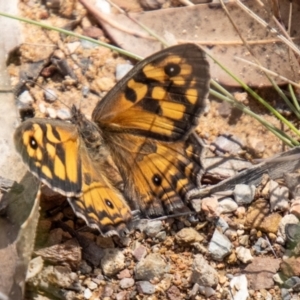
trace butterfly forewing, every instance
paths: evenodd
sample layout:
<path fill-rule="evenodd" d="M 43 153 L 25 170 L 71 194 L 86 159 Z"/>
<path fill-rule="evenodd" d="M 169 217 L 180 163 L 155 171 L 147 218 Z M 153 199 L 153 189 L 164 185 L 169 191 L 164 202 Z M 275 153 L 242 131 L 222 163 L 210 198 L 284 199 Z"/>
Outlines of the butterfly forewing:
<path fill-rule="evenodd" d="M 137 134 L 165 141 L 175 141 L 186 137 L 198 123 L 198 118 L 204 107 L 204 101 L 208 91 L 209 81 L 209 65 L 205 58 L 204 52 L 200 48 L 193 44 L 186 44 L 184 45 L 171 47 L 149 57 L 136 65 L 134 69 L 130 71 L 124 79 L 120 81 L 110 93 L 98 104 L 93 113 L 93 118 L 106 132 L 113 131 L 125 131 L 131 134 Z"/>
<path fill-rule="evenodd" d="M 17 151 L 20 153 L 23 160 L 29 167 L 30 171 L 34 173 L 39 179 L 54 190 L 66 196 L 80 196 L 82 192 L 81 165 L 80 156 L 78 152 L 78 148 L 80 142 L 76 126 L 65 122 L 52 120 L 49 122 L 45 119 L 36 119 L 38 118 L 25 121 L 15 130 L 14 139 Z"/>

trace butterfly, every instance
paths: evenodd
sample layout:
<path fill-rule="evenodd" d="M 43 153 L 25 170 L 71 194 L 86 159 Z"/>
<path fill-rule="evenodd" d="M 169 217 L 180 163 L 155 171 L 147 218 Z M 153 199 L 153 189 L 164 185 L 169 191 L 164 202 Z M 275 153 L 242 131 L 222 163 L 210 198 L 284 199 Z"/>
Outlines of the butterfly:
<path fill-rule="evenodd" d="M 50 188 L 66 196 L 76 215 L 84 219 L 89 226 L 98 229 L 103 236 L 127 234 L 133 217 L 133 211 L 138 210 L 144 217 L 155 217 L 182 211 L 189 206 L 189 192 L 200 185 L 200 176 L 203 169 L 200 158 L 202 148 L 194 131 L 205 105 L 205 99 L 208 93 L 210 80 L 209 65 L 201 48 L 193 44 L 182 44 L 165 49 L 139 62 L 95 107 L 90 121 L 74 105 L 71 111 L 72 115 L 70 121 L 55 120 L 36 118 L 26 120 L 15 130 L 14 139 L 16 149 L 31 172 Z"/>

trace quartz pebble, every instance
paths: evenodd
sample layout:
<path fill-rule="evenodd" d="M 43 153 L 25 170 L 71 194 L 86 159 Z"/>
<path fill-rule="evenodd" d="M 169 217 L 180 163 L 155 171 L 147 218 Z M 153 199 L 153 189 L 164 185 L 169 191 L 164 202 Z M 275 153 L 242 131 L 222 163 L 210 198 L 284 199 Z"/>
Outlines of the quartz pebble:
<path fill-rule="evenodd" d="M 54 103 L 57 99 L 57 95 L 56 93 L 53 89 L 49 89 L 49 88 L 45 90 L 44 93 L 45 100 L 52 103 L 53 101 Z"/>
<path fill-rule="evenodd" d="M 128 63 L 129 64 L 118 64 L 116 67 L 116 80 L 118 81 L 122 79 L 133 67 L 133 65 L 132 65 Z"/>
<path fill-rule="evenodd" d="M 28 93 L 30 92 L 26 90 L 20 94 L 18 98 L 19 103 L 18 103 L 20 108 L 25 108 L 30 106 L 34 101 L 34 100 L 30 93 Z"/>
<path fill-rule="evenodd" d="M 241 275 L 239 276 L 233 277 L 230 282 L 231 292 L 232 290 L 233 296 L 233 300 L 247 300 L 247 299 L 249 296 L 248 288 L 248 284 L 247 279 L 245 275 Z"/>
<path fill-rule="evenodd" d="M 235 186 L 234 193 L 234 198 L 238 205 L 250 204 L 253 200 L 255 195 L 255 191 L 256 189 L 254 185 L 249 186 L 249 185 L 242 184 L 238 184 Z"/>
<path fill-rule="evenodd" d="M 253 255 L 252 257 L 250 249 L 248 249 L 244 247 L 241 246 L 236 248 L 237 258 L 242 262 L 246 264 L 247 263 L 251 262 L 253 259 Z"/>
<path fill-rule="evenodd" d="M 212 258 L 218 261 L 222 261 L 226 256 L 230 254 L 232 247 L 232 245 L 229 239 L 223 234 L 216 229 L 210 241 L 208 249 L 210 254 Z"/>
<path fill-rule="evenodd" d="M 232 199 L 231 198 L 228 198 L 221 200 L 218 205 L 220 213 L 230 213 L 234 212 L 238 208 L 238 204 Z"/>

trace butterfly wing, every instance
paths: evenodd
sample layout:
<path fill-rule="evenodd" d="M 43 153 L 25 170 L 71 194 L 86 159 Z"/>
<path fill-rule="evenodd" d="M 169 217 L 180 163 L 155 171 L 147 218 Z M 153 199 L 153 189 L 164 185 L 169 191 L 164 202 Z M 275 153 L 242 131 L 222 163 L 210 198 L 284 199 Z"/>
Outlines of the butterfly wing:
<path fill-rule="evenodd" d="M 89 226 L 98 228 L 103 235 L 109 235 L 123 233 L 127 228 L 127 224 L 131 218 L 131 214 L 128 206 L 122 196 L 105 177 L 105 170 L 101 170 L 101 164 L 92 160 L 84 143 L 79 134 L 75 125 L 60 121 L 40 119 L 32 119 L 24 122 L 21 126 L 17 128 L 14 137 L 16 148 L 21 155 L 23 160 L 29 167 L 30 171 L 36 175 L 40 180 L 54 190 L 68 197 L 68 199 L 76 214 L 84 219 Z"/>
<path fill-rule="evenodd" d="M 104 130 L 116 132 L 120 131 L 149 137 L 164 141 L 174 141 L 179 140 L 187 136 L 198 123 L 199 116 L 205 106 L 204 101 L 208 91 L 209 85 L 209 66 L 204 53 L 199 47 L 193 44 L 186 44 L 168 48 L 138 63 L 106 96 L 96 107 L 93 113 L 92 117 Z"/>
<path fill-rule="evenodd" d="M 199 184 L 199 172 L 203 169 L 200 161 L 201 147 L 192 132 L 198 122 L 199 117 L 204 107 L 204 101 L 207 95 L 209 87 L 209 66 L 203 51 L 194 44 L 186 44 L 169 48 L 151 56 L 140 63 L 121 81 L 116 86 L 97 106 L 93 113 L 93 119 L 103 131 L 103 136 L 122 175 L 125 183 L 125 190 L 128 197 L 138 204 L 138 208 L 146 215 L 151 216 L 177 211 L 183 208 L 188 192 Z"/>

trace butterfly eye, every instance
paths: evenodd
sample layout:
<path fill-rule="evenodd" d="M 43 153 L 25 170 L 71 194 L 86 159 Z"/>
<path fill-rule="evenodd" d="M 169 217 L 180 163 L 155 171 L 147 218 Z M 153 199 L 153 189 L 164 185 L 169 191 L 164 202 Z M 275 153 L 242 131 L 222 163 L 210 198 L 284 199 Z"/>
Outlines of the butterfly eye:
<path fill-rule="evenodd" d="M 164 70 L 165 74 L 169 76 L 170 77 L 171 77 L 175 76 L 179 74 L 181 70 L 180 66 L 178 64 L 171 63 L 167 64 L 164 68 Z"/>
<path fill-rule="evenodd" d="M 30 137 L 29 143 L 31 148 L 35 150 L 38 148 L 38 144 L 35 138 L 34 137 Z"/>
<path fill-rule="evenodd" d="M 154 185 L 159 186 L 161 185 L 162 181 L 161 177 L 159 175 L 155 174 L 152 178 L 152 183 L 153 181 Z"/>
<path fill-rule="evenodd" d="M 106 202 L 107 206 L 113 209 L 114 207 L 111 201 L 107 199 L 105 199 L 105 204 Z"/>

